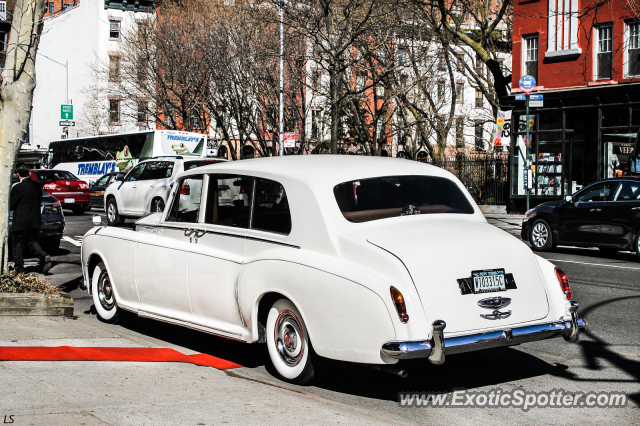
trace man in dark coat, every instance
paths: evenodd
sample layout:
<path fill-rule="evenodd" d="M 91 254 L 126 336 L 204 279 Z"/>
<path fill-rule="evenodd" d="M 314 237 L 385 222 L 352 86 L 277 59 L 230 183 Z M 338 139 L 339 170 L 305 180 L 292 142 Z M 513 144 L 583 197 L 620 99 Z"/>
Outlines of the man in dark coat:
<path fill-rule="evenodd" d="M 41 221 L 41 212 L 42 190 L 39 184 L 29 178 L 29 171 L 25 164 L 19 164 L 16 169 L 16 173 L 21 182 L 14 185 L 11 191 L 10 200 L 10 208 L 13 212 L 12 235 L 14 250 L 14 259 L 16 272 L 21 273 L 25 271 L 24 266 L 23 254 L 26 248 L 27 248 L 39 258 L 38 270 L 44 273 L 48 272 L 51 266 L 50 259 L 37 242 L 36 239 Z"/>

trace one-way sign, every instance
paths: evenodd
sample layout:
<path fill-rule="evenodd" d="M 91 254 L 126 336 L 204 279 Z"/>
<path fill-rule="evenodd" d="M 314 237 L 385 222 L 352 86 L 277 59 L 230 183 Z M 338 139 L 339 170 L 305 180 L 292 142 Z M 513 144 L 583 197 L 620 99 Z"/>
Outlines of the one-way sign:
<path fill-rule="evenodd" d="M 75 121 L 65 120 L 59 122 L 59 125 L 62 126 L 66 127 L 67 126 L 75 126 Z"/>

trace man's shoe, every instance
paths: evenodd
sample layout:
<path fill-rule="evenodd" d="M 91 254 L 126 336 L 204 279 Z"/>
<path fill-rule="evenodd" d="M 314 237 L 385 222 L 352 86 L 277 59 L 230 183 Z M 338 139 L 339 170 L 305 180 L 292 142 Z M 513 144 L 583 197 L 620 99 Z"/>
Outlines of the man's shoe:
<path fill-rule="evenodd" d="M 43 274 L 47 274 L 52 267 L 51 259 L 48 255 L 40 262 L 39 267 L 39 272 Z"/>

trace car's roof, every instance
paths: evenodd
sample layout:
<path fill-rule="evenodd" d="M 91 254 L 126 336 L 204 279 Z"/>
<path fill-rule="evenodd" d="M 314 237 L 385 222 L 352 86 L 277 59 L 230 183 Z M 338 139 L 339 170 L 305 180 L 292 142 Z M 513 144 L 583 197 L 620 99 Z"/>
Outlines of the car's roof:
<path fill-rule="evenodd" d="M 386 157 L 343 155 L 297 155 L 293 156 L 260 158 L 220 163 L 199 167 L 196 172 L 239 173 L 253 173 L 268 174 L 289 177 L 313 185 L 320 182 L 333 185 L 351 180 L 380 176 L 409 175 L 419 175 L 450 176 L 450 174 L 438 167 L 410 160 Z"/>

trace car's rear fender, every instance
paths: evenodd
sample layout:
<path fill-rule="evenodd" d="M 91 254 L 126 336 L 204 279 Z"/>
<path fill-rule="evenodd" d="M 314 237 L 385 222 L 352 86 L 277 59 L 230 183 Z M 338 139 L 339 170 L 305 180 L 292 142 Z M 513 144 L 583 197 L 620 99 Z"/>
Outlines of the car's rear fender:
<path fill-rule="evenodd" d="M 288 299 L 299 309 L 305 323 L 314 348 L 318 354 L 328 358 L 352 362 L 373 363 L 397 362 L 382 354 L 380 350 L 382 344 L 387 341 L 396 339 L 396 333 L 392 319 L 386 304 L 377 293 L 357 283 L 344 278 L 318 269 L 292 262 L 273 260 L 262 260 L 243 265 L 238 292 L 238 301 L 241 314 L 245 322 L 249 323 L 250 333 L 246 340 L 254 342 L 258 340 L 258 315 L 263 296 L 270 293 L 269 304 L 274 298 L 273 294 L 279 294 Z"/>

